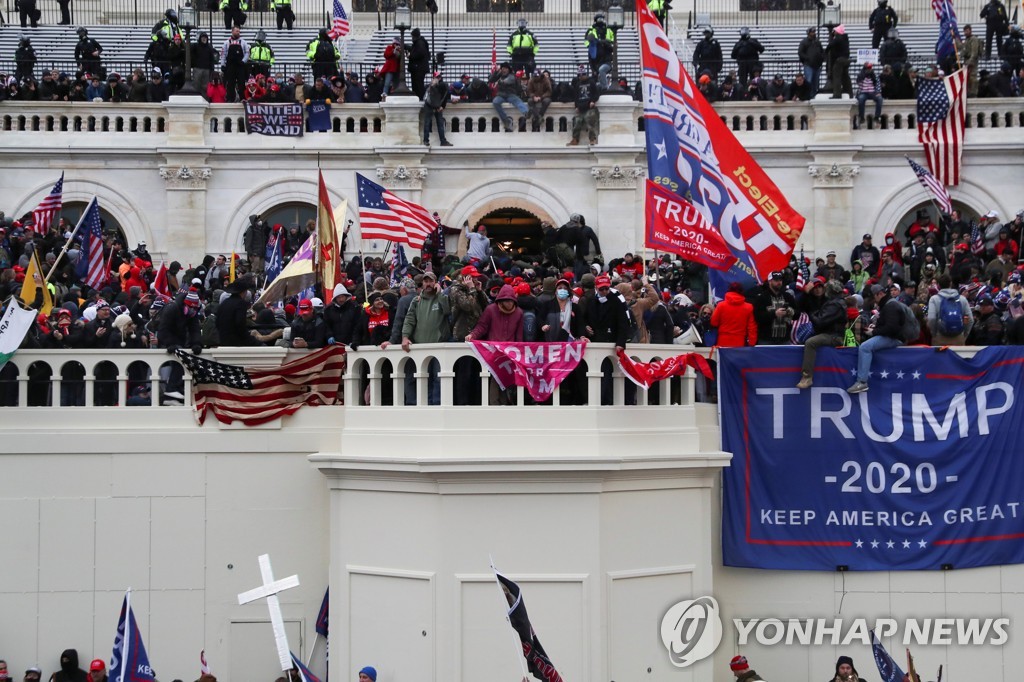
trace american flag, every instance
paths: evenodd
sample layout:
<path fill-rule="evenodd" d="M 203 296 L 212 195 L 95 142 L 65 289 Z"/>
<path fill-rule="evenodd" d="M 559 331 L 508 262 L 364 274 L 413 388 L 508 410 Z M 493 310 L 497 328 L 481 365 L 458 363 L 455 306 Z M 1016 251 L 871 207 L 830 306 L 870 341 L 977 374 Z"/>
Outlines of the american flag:
<path fill-rule="evenodd" d="M 959 185 L 964 139 L 967 97 L 966 90 L 968 72 L 965 67 L 948 76 L 936 79 L 918 78 L 917 84 L 918 90 L 917 107 L 919 140 L 923 146 L 929 169 L 939 182 L 945 186 Z"/>
<path fill-rule="evenodd" d="M 359 215 L 363 239 L 381 239 L 401 243 L 407 243 L 412 249 L 421 250 L 426 236 L 436 228 L 436 222 L 425 208 L 417 204 L 400 199 L 389 191 L 357 172 Z"/>
<path fill-rule="evenodd" d="M 934 195 L 941 211 L 946 214 L 950 214 L 952 210 L 951 198 L 948 192 L 944 186 L 936 180 L 934 176 L 926 169 L 908 157 L 906 157 L 907 160 L 922 186 Z"/>
<path fill-rule="evenodd" d="M 401 244 L 396 244 L 392 260 L 390 284 L 392 288 L 397 289 L 403 277 L 407 274 L 409 264 L 404 252 L 404 249 Z"/>
<path fill-rule="evenodd" d="M 332 345 L 312 352 L 277 368 L 252 370 L 205 359 L 181 350 L 176 351 L 178 357 L 193 376 L 193 397 L 199 425 L 203 424 L 208 413 L 212 413 L 221 423 L 230 424 L 237 419 L 248 426 L 255 426 L 295 412 L 304 405 L 335 404 L 339 396 L 339 386 L 346 362 L 344 346 Z"/>
<path fill-rule="evenodd" d="M 76 266 L 76 275 L 81 282 L 96 290 L 106 285 L 108 278 L 103 250 L 104 246 L 98 200 L 94 197 L 82 215 L 75 229 L 75 233 L 84 228 L 82 235 L 82 246 L 80 258 Z"/>
<path fill-rule="evenodd" d="M 341 0 L 333 0 L 333 20 L 332 27 L 328 33 L 330 39 L 335 40 L 346 35 L 350 32 L 350 24 L 348 16 L 342 4 Z"/>
<path fill-rule="evenodd" d="M 301 661 L 295 654 L 290 652 L 292 660 L 293 666 L 298 673 L 298 676 L 301 682 L 321 682 Z"/>
<path fill-rule="evenodd" d="M 33 224 L 32 229 L 36 232 L 44 235 L 47 233 L 61 211 L 62 207 L 62 193 L 64 177 L 63 171 L 61 175 L 55 184 L 49 195 L 45 197 L 33 212 Z"/>
<path fill-rule="evenodd" d="M 970 246 L 972 253 L 979 254 L 983 253 L 985 250 L 985 243 L 981 228 L 976 221 L 971 221 L 971 228 L 970 239 L 971 243 Z"/>
<path fill-rule="evenodd" d="M 932 0 L 931 4 L 939 23 L 939 33 L 935 49 L 937 58 L 943 60 L 954 54 L 955 48 L 954 39 L 961 39 L 956 15 L 951 0 Z"/>
<path fill-rule="evenodd" d="M 805 256 L 803 247 L 801 247 L 800 255 L 797 266 L 795 285 L 797 290 L 803 290 L 804 287 L 809 279 L 809 269 L 806 264 Z"/>

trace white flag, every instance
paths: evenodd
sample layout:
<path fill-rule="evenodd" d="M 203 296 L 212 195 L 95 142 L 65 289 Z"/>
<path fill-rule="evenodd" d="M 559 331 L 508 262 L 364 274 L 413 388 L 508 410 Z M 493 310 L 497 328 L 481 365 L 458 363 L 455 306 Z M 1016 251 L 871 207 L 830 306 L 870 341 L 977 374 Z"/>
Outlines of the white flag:
<path fill-rule="evenodd" d="M 0 367 L 4 366 L 17 350 L 35 319 L 35 311 L 23 308 L 12 298 L 5 313 L 0 321 Z"/>

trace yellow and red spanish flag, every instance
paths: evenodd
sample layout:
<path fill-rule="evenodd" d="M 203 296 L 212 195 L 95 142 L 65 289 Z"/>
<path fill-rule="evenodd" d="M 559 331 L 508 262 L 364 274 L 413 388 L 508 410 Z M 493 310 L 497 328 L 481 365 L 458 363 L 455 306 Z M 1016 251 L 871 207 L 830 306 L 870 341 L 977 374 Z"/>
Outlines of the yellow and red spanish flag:
<path fill-rule="evenodd" d="M 332 208 L 329 194 L 326 187 L 322 172 L 319 172 L 319 185 L 316 247 L 313 254 L 316 266 L 317 278 L 322 285 L 325 304 L 330 304 L 335 286 L 341 279 L 341 257 L 340 250 L 341 246 L 334 218 L 335 212 Z M 339 208 L 340 213 L 344 214 L 346 200 Z"/>

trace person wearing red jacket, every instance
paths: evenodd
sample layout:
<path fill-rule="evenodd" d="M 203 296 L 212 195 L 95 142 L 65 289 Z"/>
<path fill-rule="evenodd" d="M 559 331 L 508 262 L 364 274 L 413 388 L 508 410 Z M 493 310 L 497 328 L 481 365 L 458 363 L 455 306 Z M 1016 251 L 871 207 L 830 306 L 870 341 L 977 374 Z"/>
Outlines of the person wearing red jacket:
<path fill-rule="evenodd" d="M 383 78 L 384 82 L 383 93 L 385 98 L 388 95 L 398 76 L 402 47 L 400 39 L 395 37 L 392 43 L 386 47 L 383 54 L 384 60 L 383 64 L 379 69 L 379 75 Z"/>
<path fill-rule="evenodd" d="M 758 333 L 752 305 L 746 301 L 742 293 L 741 285 L 734 283 L 726 294 L 724 300 L 715 306 L 711 319 L 711 326 L 718 328 L 718 346 L 728 347 L 756 346 Z"/>

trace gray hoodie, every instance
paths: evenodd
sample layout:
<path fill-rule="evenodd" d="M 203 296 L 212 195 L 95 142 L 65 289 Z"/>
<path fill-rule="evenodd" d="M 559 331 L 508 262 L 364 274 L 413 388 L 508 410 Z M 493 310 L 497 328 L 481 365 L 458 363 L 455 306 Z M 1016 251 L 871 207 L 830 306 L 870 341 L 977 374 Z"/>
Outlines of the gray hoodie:
<path fill-rule="evenodd" d="M 967 300 L 964 296 L 960 295 L 957 289 L 947 288 L 949 289 L 941 289 L 938 294 L 931 296 L 928 303 L 927 312 L 927 323 L 930 330 L 933 335 L 941 334 L 938 325 L 938 320 L 940 309 L 942 298 L 951 299 L 959 296 L 961 309 L 963 311 L 963 315 L 967 320 L 963 332 L 965 338 L 969 334 L 974 323 L 973 313 Z"/>

